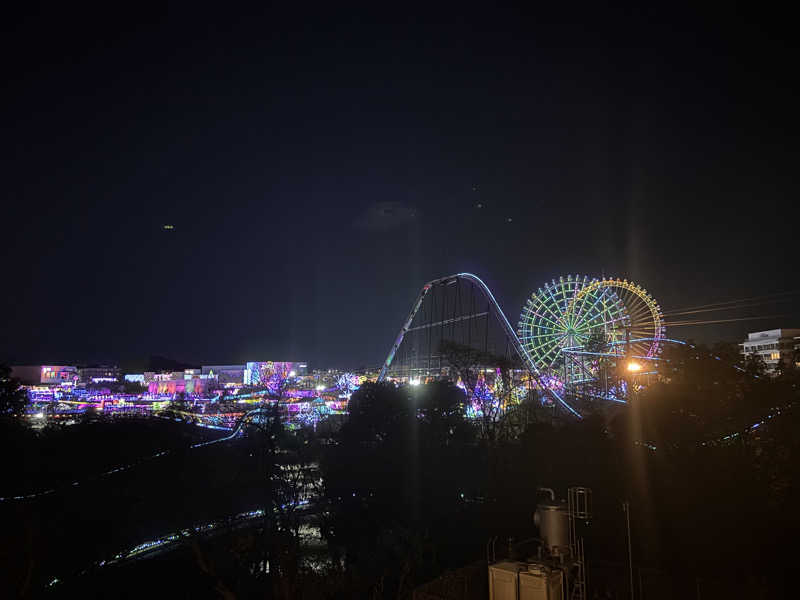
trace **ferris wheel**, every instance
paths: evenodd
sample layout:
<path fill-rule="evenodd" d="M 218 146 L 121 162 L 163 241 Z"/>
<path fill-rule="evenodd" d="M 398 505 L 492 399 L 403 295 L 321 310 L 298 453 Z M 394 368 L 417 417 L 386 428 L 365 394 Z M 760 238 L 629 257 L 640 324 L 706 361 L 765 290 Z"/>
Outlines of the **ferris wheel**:
<path fill-rule="evenodd" d="M 594 280 L 582 289 L 575 299 L 575 303 L 570 310 L 574 312 L 580 304 L 584 295 L 590 297 L 599 290 L 606 290 L 614 293 L 621 301 L 625 307 L 626 317 L 619 322 L 625 338 L 620 340 L 618 335 L 609 340 L 609 352 L 619 355 L 629 354 L 634 357 L 645 358 L 656 358 L 661 351 L 661 347 L 665 334 L 664 318 L 660 306 L 644 288 L 626 279 L 604 278 L 600 280 Z"/>
<path fill-rule="evenodd" d="M 519 340 L 528 358 L 538 370 L 551 370 L 563 364 L 565 352 L 585 352 L 589 350 L 608 355 L 627 355 L 652 358 L 658 354 L 664 333 L 663 318 L 660 308 L 644 288 L 626 280 L 609 278 L 597 279 L 571 275 L 547 283 L 532 294 L 523 309 L 518 327 Z"/>
<path fill-rule="evenodd" d="M 613 289 L 593 285 L 596 280 L 572 275 L 548 283 L 533 293 L 523 309 L 518 327 L 518 333 L 521 344 L 529 358 L 538 369 L 552 368 L 563 360 L 562 350 L 585 346 L 594 335 L 602 334 L 605 340 L 618 341 L 625 321 L 628 317 L 625 305 Z"/>

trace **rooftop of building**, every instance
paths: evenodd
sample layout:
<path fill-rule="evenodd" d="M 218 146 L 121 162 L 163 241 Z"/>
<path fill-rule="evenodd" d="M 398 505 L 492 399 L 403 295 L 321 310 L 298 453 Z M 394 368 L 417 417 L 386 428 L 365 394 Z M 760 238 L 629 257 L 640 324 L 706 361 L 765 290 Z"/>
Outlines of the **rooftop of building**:
<path fill-rule="evenodd" d="M 800 329 L 796 328 L 779 328 L 768 330 L 748 333 L 745 342 L 755 342 L 767 340 L 775 340 L 783 338 L 792 338 L 800 336 Z"/>

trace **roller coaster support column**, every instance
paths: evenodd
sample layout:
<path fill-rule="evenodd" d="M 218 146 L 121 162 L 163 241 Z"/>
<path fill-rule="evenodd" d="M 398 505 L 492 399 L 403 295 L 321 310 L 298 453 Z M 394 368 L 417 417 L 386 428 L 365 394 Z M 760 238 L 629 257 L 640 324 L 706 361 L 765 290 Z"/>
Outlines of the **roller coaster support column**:
<path fill-rule="evenodd" d="M 383 381 L 395 355 L 416 314 L 429 290 L 431 289 L 433 282 L 426 284 L 423 287 L 395 341 L 378 377 L 378 382 Z"/>

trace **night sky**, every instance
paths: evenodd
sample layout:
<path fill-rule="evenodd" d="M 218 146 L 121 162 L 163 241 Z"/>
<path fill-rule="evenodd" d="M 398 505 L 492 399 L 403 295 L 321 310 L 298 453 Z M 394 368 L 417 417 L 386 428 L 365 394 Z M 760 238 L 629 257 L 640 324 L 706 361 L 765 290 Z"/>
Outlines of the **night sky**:
<path fill-rule="evenodd" d="M 798 61 L 794 24 L 780 14 L 588 12 L 571 3 L 566 16 L 498 10 L 423 12 L 404 4 L 386 5 L 382 14 L 352 10 L 264 8 L 259 13 L 197 7 L 123 10 L 113 2 L 104 9 L 44 8 L 3 16 L 3 179 L 0 359 L 16 363 L 127 361 L 156 354 L 199 364 L 253 360 L 305 359 L 315 367 L 376 365 L 381 362 L 423 282 L 461 270 L 476 273 L 494 292 L 513 324 L 529 292 L 559 274 L 615 275 L 639 281 L 667 309 L 797 289 L 798 99 L 794 91 Z M 737 340 L 745 331 L 800 325 L 797 301 L 751 311 L 785 317 L 669 332 L 678 337 Z"/>

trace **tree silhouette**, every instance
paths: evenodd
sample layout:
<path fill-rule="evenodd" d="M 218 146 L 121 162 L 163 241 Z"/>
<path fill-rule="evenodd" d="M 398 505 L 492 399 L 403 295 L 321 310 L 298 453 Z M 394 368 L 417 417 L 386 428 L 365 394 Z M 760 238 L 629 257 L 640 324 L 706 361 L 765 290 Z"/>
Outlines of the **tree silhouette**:
<path fill-rule="evenodd" d="M 460 380 L 466 392 L 466 401 L 473 404 L 477 411 L 483 439 L 491 446 L 510 436 L 513 432 L 510 419 L 519 404 L 514 397 L 515 391 L 514 370 L 521 370 L 521 364 L 505 357 L 481 351 L 465 345 L 450 341 L 443 341 L 439 349 L 451 370 L 451 378 L 455 381 Z"/>
<path fill-rule="evenodd" d="M 744 369 L 747 374 L 754 377 L 763 377 L 767 375 L 768 368 L 763 358 L 760 354 L 754 352 L 745 356 L 744 363 Z"/>
<path fill-rule="evenodd" d="M 14 422 L 24 415 L 24 410 L 28 402 L 26 393 L 19 380 L 11 376 L 11 369 L 6 365 L 0 364 L 0 419 L 9 422 Z"/>

